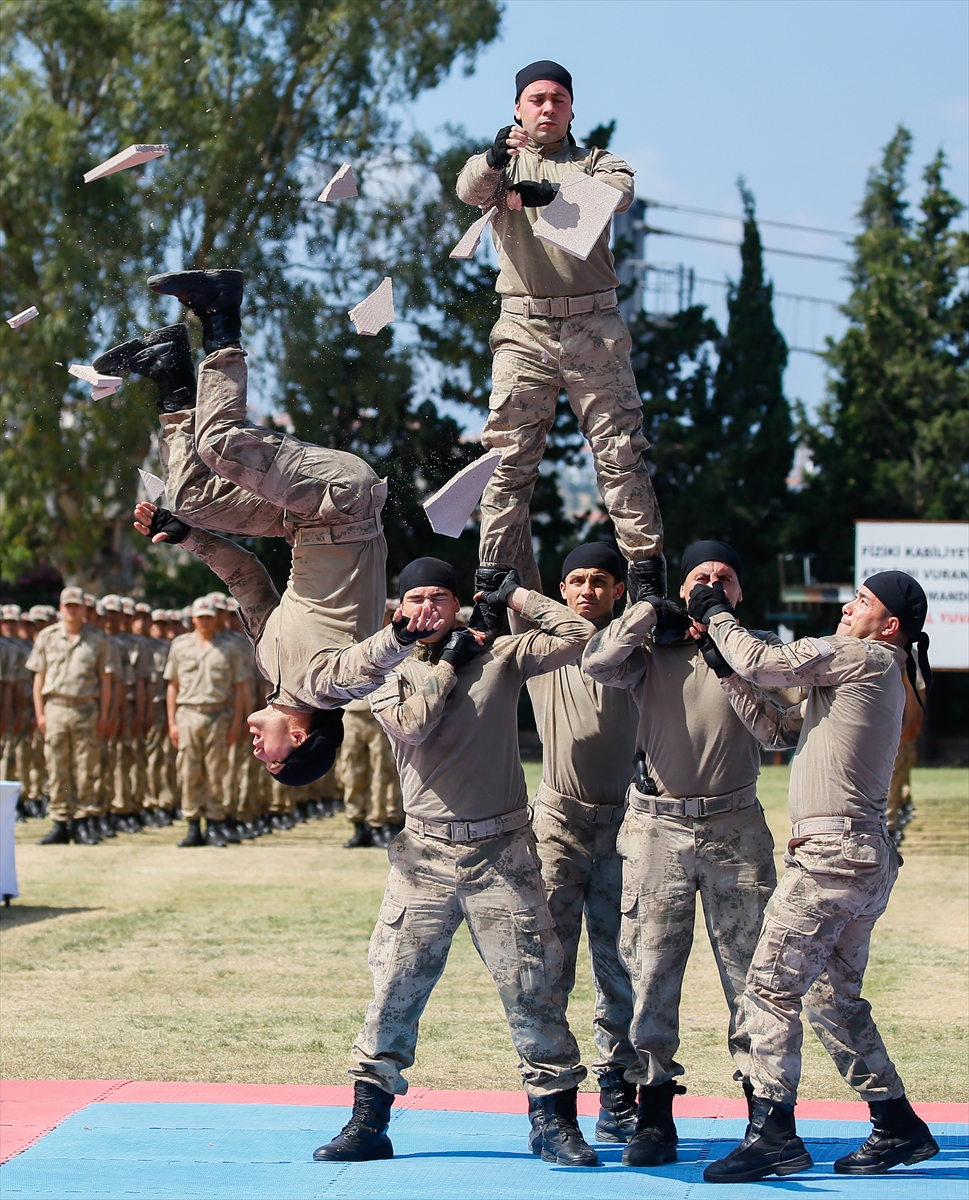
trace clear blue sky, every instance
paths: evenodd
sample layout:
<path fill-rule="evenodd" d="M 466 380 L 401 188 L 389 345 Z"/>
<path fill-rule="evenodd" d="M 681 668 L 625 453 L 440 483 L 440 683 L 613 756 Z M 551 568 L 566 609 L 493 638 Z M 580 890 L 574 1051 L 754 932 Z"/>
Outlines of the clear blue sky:
<path fill-rule="evenodd" d="M 499 40 L 480 56 L 473 76 L 456 73 L 409 109 L 414 126 L 430 133 L 448 123 L 463 126 L 484 145 L 512 118 L 514 71 L 533 60 L 552 57 L 574 74 L 577 135 L 614 118 L 618 121 L 611 147 L 637 168 L 637 194 L 666 202 L 738 214 L 737 175 L 743 174 L 756 196 L 759 217 L 851 232 L 867 174 L 901 120 L 915 135 L 910 179 L 916 196 L 922 167 L 940 146 L 950 159 L 949 186 L 965 201 L 969 189 L 969 4 L 955 0 L 508 0 Z M 842 301 L 848 293 L 841 266 L 768 254 L 766 263 L 777 290 Z M 651 262 L 684 263 L 705 279 L 722 280 L 740 270 L 737 250 L 684 240 L 651 237 L 646 254 Z M 841 320 L 833 310 L 779 299 L 777 320 L 791 344 L 821 347 L 824 332 L 837 332 Z M 816 406 L 824 394 L 824 370 L 820 359 L 793 353 L 785 382 L 788 396 Z M 736 241 L 741 227 L 737 223 L 654 209 L 649 220 L 657 226 Z M 849 256 L 838 239 L 762 226 L 764 244 L 837 257 Z M 703 284 L 695 294 L 723 322 L 722 288 Z"/>

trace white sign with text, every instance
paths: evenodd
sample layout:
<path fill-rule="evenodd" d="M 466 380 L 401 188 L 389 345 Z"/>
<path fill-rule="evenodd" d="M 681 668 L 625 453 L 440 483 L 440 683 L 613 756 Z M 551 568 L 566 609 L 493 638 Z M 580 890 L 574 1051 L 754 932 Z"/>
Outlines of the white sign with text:
<path fill-rule="evenodd" d="M 885 570 L 902 570 L 922 584 L 928 599 L 928 615 L 925 627 L 931 641 L 929 656 L 933 668 L 969 671 L 969 524 L 961 522 L 881 521 L 857 521 L 856 526 L 855 585 L 860 586 L 867 577 Z"/>

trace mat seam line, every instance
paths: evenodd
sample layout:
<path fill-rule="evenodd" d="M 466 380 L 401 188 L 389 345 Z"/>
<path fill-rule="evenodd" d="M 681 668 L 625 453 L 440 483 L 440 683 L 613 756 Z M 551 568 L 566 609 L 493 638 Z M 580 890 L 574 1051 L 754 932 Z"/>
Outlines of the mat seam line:
<path fill-rule="evenodd" d="M 115 1091 L 127 1085 L 131 1080 L 113 1081 L 105 1091 L 93 1099 L 89 1100 L 68 1112 L 48 1126 L 43 1128 L 25 1144 L 9 1155 L 0 1159 L 0 1164 L 4 1164 L 12 1160 L 33 1146 L 44 1137 L 55 1129 L 66 1120 L 91 1104 L 103 1102 L 106 1097 Z"/>

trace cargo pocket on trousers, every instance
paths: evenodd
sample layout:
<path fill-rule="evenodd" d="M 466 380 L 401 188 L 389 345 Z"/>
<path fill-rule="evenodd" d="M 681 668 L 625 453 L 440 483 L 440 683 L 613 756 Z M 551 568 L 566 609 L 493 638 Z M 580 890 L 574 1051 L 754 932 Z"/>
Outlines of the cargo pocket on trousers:
<path fill-rule="evenodd" d="M 382 903 L 371 939 L 368 957 L 368 966 L 373 976 L 375 988 L 385 979 L 393 967 L 397 958 L 399 940 L 406 910 L 406 906 L 386 897 Z"/>
<path fill-rule="evenodd" d="M 542 993 L 548 982 L 557 976 L 554 963 L 549 962 L 556 939 L 552 930 L 551 915 L 546 907 L 512 912 L 514 924 L 519 973 L 522 991 L 533 996 Z"/>
<path fill-rule="evenodd" d="M 812 940 L 818 935 L 822 919 L 817 915 L 789 904 L 778 904 L 772 896 L 765 910 L 763 927 L 751 971 L 762 982 L 766 980 L 770 990 L 788 994 L 796 994 L 811 956 Z"/>
<path fill-rule="evenodd" d="M 874 867 L 888 857 L 885 840 L 877 833 L 848 832 L 843 835 L 841 841 L 841 853 L 845 861 L 855 866 Z"/>
<path fill-rule="evenodd" d="M 638 893 L 622 893 L 620 905 L 621 919 L 618 946 L 620 956 L 632 979 L 640 979 L 642 972 L 640 953 L 640 898 Z"/>

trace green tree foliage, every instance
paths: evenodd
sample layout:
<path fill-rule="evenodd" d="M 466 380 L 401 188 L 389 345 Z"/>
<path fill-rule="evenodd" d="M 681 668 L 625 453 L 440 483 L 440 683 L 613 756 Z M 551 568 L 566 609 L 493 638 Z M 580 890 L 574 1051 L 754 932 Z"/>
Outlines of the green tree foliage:
<path fill-rule="evenodd" d="M 368 206 L 314 206 L 313 197 L 340 161 L 351 160 L 360 180 L 383 170 L 396 142 L 393 106 L 438 83 L 460 58 L 466 62 L 497 33 L 499 10 L 493 0 L 187 0 L 71 0 L 8 0 L 2 7 L 2 191 L 0 195 L 0 297 L 5 314 L 36 303 L 43 315 L 19 331 L 0 328 L 3 363 L 2 534 L 4 576 L 15 575 L 46 553 L 64 573 L 93 581 L 111 571 L 120 583 L 130 550 L 124 530 L 135 494 L 135 466 L 148 454 L 154 415 L 145 385 L 131 385 L 97 405 L 64 372 L 71 361 L 88 362 L 97 350 L 173 314 L 144 294 L 144 276 L 163 266 L 241 266 L 250 280 L 249 331 L 272 349 L 295 284 L 286 266 L 313 240 L 331 297 L 360 287 L 360 240 L 355 234 Z M 164 142 L 172 153 L 155 164 L 84 185 L 82 172 L 130 142 Z"/>
<path fill-rule="evenodd" d="M 723 336 L 699 305 L 662 321 L 644 318 L 634 326 L 634 366 L 645 405 L 645 420 L 656 489 L 663 516 L 668 559 L 675 565 L 686 543 L 701 537 L 720 537 L 738 548 L 745 561 L 746 620 L 760 622 L 776 596 L 776 554 L 780 548 L 787 492 L 786 481 L 793 455 L 791 414 L 781 384 L 788 351 L 772 317 L 772 285 L 765 279 L 753 197 L 740 181 L 746 217 L 741 251 L 742 277 L 728 292 L 729 327 Z"/>
<path fill-rule="evenodd" d="M 952 227 L 965 207 L 943 186 L 945 159 L 940 151 L 925 169 L 918 217 L 913 220 L 903 196 L 912 135 L 901 125 L 884 151 L 880 166 L 871 172 L 859 215 L 863 228 L 854 243 L 855 260 L 851 269 L 852 294 L 844 310 L 850 322 L 844 337 L 831 345 L 826 357 L 834 375 L 817 426 L 803 422 L 803 435 L 811 451 L 815 472 L 801 496 L 799 519 L 794 534 L 802 549 L 817 552 L 826 578 L 850 578 L 853 555 L 853 521 L 857 519 L 966 519 L 969 490 L 969 409 L 969 293 L 957 274 L 969 264 L 969 235 Z"/>

